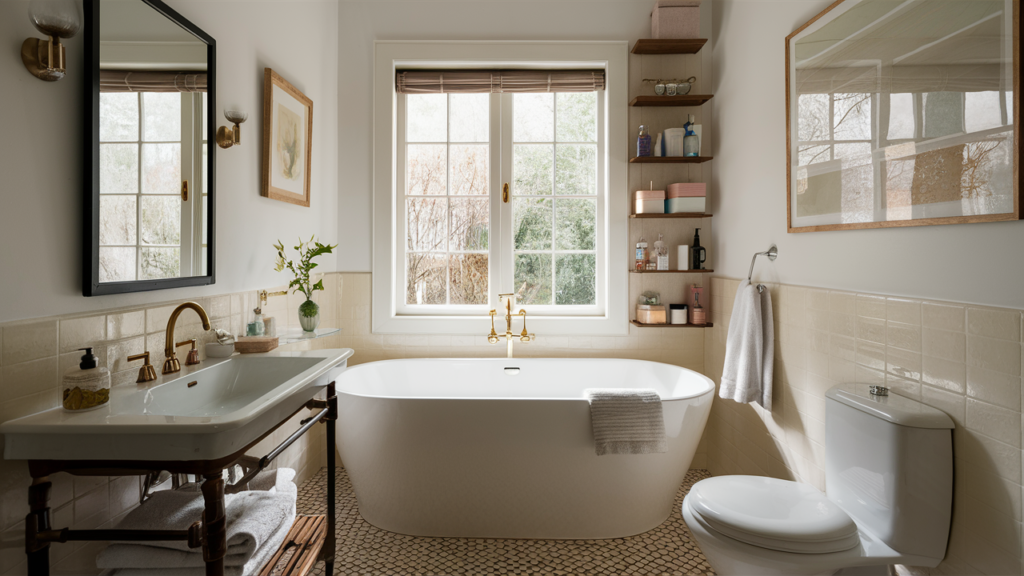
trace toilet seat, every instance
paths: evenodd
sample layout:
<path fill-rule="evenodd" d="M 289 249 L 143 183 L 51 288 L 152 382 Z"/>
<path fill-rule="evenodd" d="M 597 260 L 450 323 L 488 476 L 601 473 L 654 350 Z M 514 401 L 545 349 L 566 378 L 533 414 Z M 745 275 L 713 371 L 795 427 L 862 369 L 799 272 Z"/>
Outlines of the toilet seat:
<path fill-rule="evenodd" d="M 697 520 L 725 536 L 747 544 L 778 551 L 806 554 L 822 554 L 845 551 L 858 546 L 860 540 L 856 523 L 840 508 L 814 487 L 806 484 L 756 476 L 723 476 L 702 480 L 693 486 L 688 496 L 689 507 Z"/>

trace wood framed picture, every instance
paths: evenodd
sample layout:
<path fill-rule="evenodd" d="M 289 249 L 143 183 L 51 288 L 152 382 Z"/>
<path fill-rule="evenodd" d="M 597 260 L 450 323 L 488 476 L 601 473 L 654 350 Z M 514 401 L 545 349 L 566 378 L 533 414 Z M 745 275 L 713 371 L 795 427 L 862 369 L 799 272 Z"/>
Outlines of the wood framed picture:
<path fill-rule="evenodd" d="M 311 155 L 313 116 L 313 102 L 300 91 L 270 68 L 264 70 L 263 162 L 262 196 L 306 207 L 310 207 L 311 171 Z"/>

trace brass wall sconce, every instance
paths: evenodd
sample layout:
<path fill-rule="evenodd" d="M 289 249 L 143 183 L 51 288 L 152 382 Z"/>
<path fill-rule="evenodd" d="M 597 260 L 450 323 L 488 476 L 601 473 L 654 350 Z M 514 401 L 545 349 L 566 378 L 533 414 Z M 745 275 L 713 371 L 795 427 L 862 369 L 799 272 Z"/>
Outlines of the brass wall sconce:
<path fill-rule="evenodd" d="M 233 128 L 223 126 L 218 129 L 216 139 L 218 145 L 222 148 L 227 149 L 235 145 L 240 145 L 240 124 L 247 120 L 247 113 L 236 109 L 224 109 L 224 116 L 228 121 L 233 123 Z"/>
<path fill-rule="evenodd" d="M 80 29 L 81 19 L 78 4 L 75 0 L 33 0 L 29 7 L 29 18 L 39 31 L 48 36 L 47 40 L 28 38 L 22 44 L 21 54 L 23 62 L 28 71 L 38 78 L 50 82 L 58 81 L 65 76 L 66 50 L 60 39 L 74 37 Z"/>

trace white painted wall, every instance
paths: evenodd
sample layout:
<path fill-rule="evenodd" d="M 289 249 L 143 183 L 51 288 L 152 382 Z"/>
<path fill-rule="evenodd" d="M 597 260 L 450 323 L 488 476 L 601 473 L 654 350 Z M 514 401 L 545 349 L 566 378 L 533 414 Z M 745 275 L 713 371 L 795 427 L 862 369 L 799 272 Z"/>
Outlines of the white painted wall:
<path fill-rule="evenodd" d="M 713 210 L 716 234 L 709 241 L 709 266 L 722 276 L 738 278 L 746 276 L 752 254 L 776 242 L 780 255 L 774 265 L 760 260 L 754 278 L 780 283 L 976 303 L 1017 308 L 1024 308 L 1024 222 L 1013 222 L 790 234 L 786 232 L 786 186 L 784 38 L 827 6 L 833 0 L 716 0 L 714 13 L 715 113 L 711 129 L 716 131 Z"/>
<path fill-rule="evenodd" d="M 0 208 L 0 321 L 71 313 L 228 293 L 282 284 L 286 275 L 273 271 L 273 244 L 279 237 L 289 246 L 300 236 L 315 234 L 332 244 L 338 239 L 338 43 L 338 3 L 334 0 L 302 1 L 236 1 L 166 0 L 170 6 L 213 36 L 218 41 L 218 121 L 225 124 L 220 112 L 226 105 L 238 105 L 249 112 L 249 121 L 242 126 L 242 147 L 217 151 L 217 284 L 206 287 L 89 298 L 81 294 L 82 146 L 85 117 L 81 102 L 83 74 L 83 33 L 68 42 L 69 77 L 57 83 L 45 83 L 31 76 L 22 66 L 19 47 L 23 38 L 40 35 L 28 21 L 28 0 L 0 1 L 0 35 L 8 40 L 0 55 Z M 305 208 L 263 198 L 260 192 L 263 67 L 272 67 L 314 101 L 312 207 Z M 321 271 L 335 270 L 333 258 L 321 259 Z"/>

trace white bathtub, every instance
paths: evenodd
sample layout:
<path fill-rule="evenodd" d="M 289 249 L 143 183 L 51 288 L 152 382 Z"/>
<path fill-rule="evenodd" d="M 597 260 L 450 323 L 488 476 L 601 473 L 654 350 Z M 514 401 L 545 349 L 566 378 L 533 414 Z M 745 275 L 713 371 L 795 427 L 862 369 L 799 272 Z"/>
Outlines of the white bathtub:
<path fill-rule="evenodd" d="M 337 444 L 364 519 L 382 529 L 407 535 L 448 537 L 561 539 L 604 539 L 636 535 L 660 525 L 673 511 L 673 499 L 689 467 L 706 423 L 714 393 L 712 380 L 688 369 L 651 362 L 615 359 L 418 359 L 375 362 L 351 367 L 338 378 L 339 410 Z M 665 454 L 595 456 L 589 409 L 582 390 L 596 387 L 655 388 L 662 397 L 669 450 Z"/>

